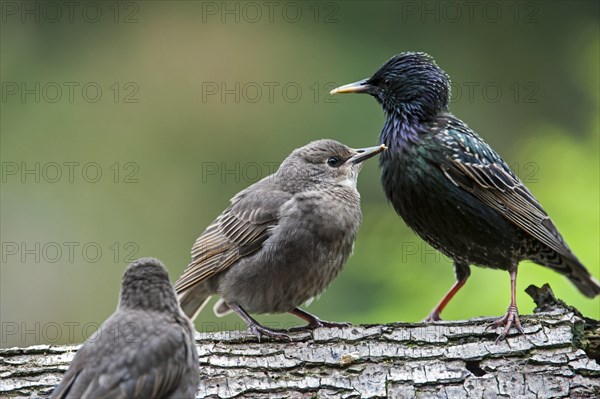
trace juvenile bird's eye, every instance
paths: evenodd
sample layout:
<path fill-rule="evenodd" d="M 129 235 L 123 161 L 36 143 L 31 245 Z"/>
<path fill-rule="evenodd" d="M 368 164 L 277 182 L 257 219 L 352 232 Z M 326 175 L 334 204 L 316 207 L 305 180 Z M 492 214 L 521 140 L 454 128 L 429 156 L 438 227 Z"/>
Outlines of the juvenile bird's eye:
<path fill-rule="evenodd" d="M 331 167 L 336 167 L 340 166 L 341 162 L 339 158 L 335 157 L 331 157 L 327 160 L 327 164 Z"/>

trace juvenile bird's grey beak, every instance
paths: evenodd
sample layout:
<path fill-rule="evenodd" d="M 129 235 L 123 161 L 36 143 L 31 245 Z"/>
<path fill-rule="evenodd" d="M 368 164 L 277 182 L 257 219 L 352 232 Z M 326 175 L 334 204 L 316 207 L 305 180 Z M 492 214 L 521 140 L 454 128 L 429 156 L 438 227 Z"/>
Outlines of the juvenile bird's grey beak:
<path fill-rule="evenodd" d="M 368 79 L 363 80 L 359 81 L 338 87 L 332 90 L 329 94 L 344 93 L 365 93 L 369 92 L 374 87 L 367 83 Z"/>
<path fill-rule="evenodd" d="M 350 162 L 354 165 L 358 164 L 380 153 L 387 149 L 387 148 L 384 144 L 380 144 L 382 145 L 377 146 L 360 149 L 355 150 L 356 154 L 349 158 L 346 162 Z"/>

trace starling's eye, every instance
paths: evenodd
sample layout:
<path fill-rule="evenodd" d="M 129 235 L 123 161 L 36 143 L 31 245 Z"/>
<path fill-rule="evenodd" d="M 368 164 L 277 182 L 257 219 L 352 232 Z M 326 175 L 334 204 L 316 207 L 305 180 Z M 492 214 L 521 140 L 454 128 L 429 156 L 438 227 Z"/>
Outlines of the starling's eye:
<path fill-rule="evenodd" d="M 331 167 L 337 167 L 341 165 L 341 162 L 339 158 L 335 157 L 331 157 L 327 160 L 327 164 Z"/>

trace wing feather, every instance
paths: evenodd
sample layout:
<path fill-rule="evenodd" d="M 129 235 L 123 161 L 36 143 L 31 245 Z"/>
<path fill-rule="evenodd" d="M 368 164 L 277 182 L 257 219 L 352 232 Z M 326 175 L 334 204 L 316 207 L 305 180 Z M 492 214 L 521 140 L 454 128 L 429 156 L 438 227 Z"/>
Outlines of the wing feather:
<path fill-rule="evenodd" d="M 260 249 L 262 244 L 268 237 L 270 229 L 277 224 L 279 210 L 283 204 L 292 198 L 292 194 L 277 189 L 267 184 L 267 178 L 256 184 L 261 184 L 261 189 L 252 186 L 234 197 L 231 204 L 204 232 L 195 242 L 192 248 L 192 260 L 182 275 L 175 284 L 176 292 L 181 293 L 229 267 L 241 258 L 249 255 Z"/>
<path fill-rule="evenodd" d="M 448 117 L 433 127 L 438 128 L 438 132 L 435 136 L 435 140 L 444 147 L 447 162 L 440 165 L 445 176 L 454 184 L 469 192 L 527 233 L 558 253 L 569 258 L 575 258 L 547 214 L 533 195 L 510 169 L 506 163 L 482 140 L 464 124 L 455 118 Z"/>

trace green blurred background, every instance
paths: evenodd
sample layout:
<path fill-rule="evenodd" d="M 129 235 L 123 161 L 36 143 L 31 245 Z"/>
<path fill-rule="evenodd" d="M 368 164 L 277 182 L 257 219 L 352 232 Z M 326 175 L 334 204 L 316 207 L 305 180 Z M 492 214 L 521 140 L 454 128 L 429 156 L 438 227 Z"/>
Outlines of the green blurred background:
<path fill-rule="evenodd" d="M 386 59 L 403 50 L 428 51 L 454 80 L 451 111 L 464 120 L 504 157 L 539 199 L 575 253 L 598 279 L 599 275 L 599 151 L 599 3 L 590 1 L 514 2 L 279 2 L 269 3 L 167 1 L 81 3 L 72 10 L 63 4 L 2 2 L 1 50 L 1 233 L 2 237 L 1 294 L 2 347 L 83 341 L 115 309 L 123 268 L 134 258 L 153 255 L 167 264 L 173 282 L 186 267 L 192 242 L 222 210 L 235 193 L 269 173 L 292 149 L 326 136 L 356 147 L 376 144 L 384 118 L 379 106 L 369 96 L 327 96 L 332 87 L 370 76 Z M 330 288 L 307 309 L 324 319 L 368 323 L 422 320 L 455 280 L 451 263 L 417 238 L 394 213 L 381 191 L 377 162 L 367 162 L 359 179 L 364 218 L 352 258 Z M 445 320 L 502 315 L 509 302 L 509 278 L 506 272 L 474 268 L 471 279 L 443 313 Z M 557 295 L 589 316 L 600 319 L 600 301 L 584 298 L 566 279 L 543 267 L 522 263 L 518 281 L 518 302 L 521 313 L 531 313 L 535 305 L 523 291 L 529 284 L 550 283 Z M 234 314 L 219 320 L 206 308 L 195 323 L 203 331 L 246 328 Z M 300 322 L 289 315 L 257 317 L 273 328 Z"/>

